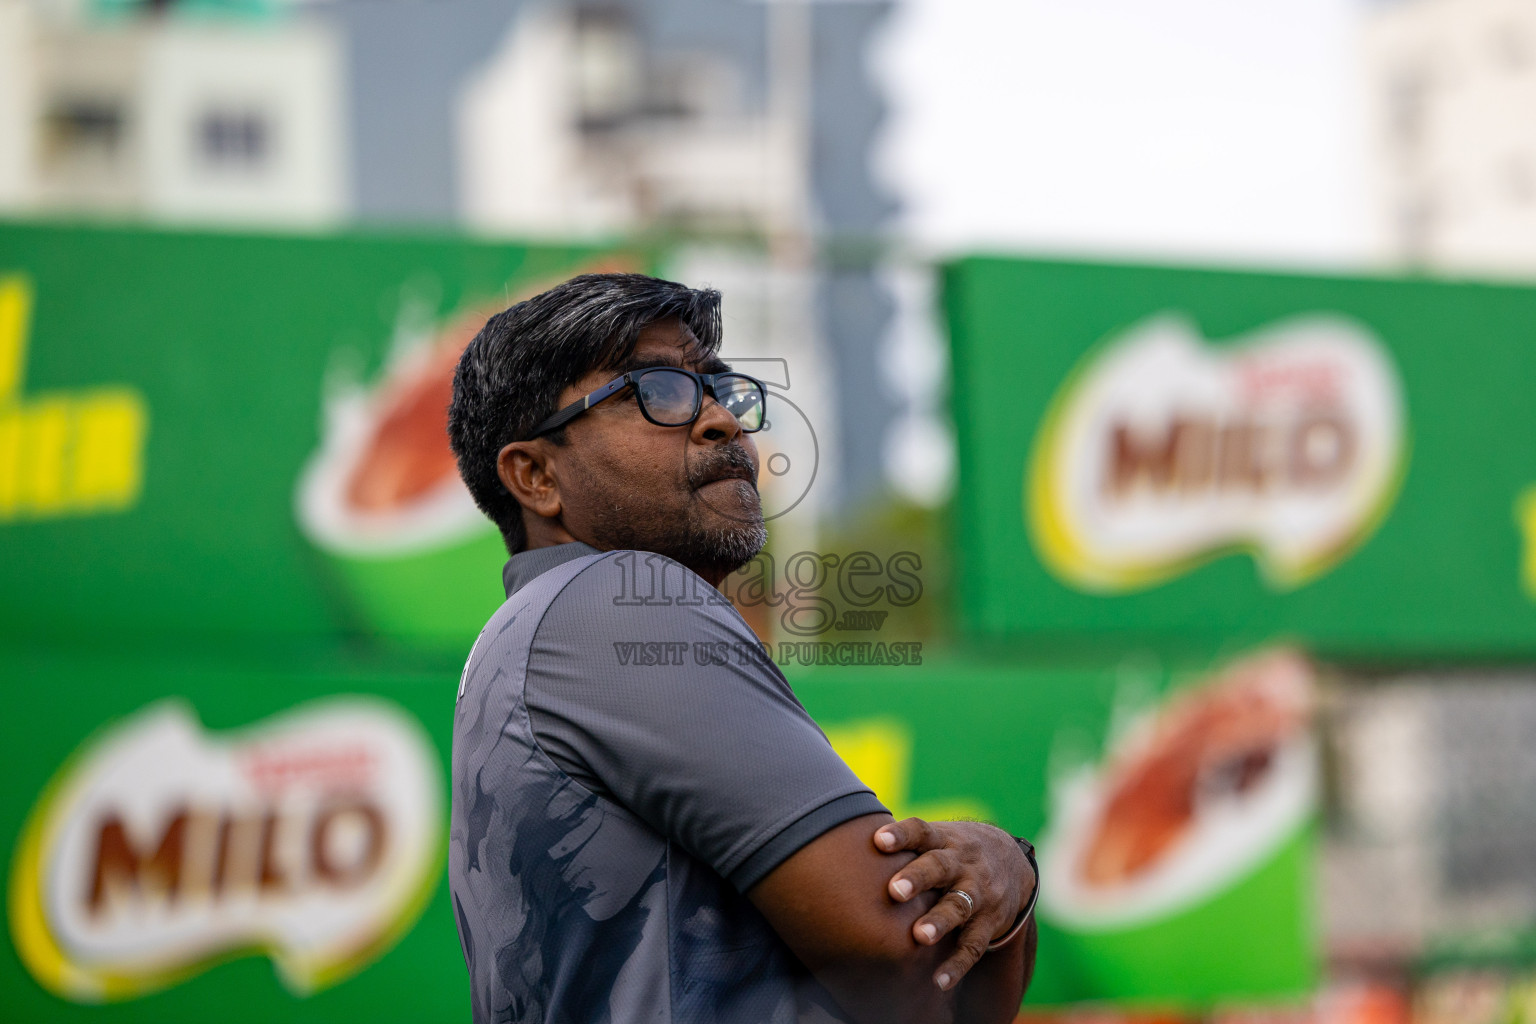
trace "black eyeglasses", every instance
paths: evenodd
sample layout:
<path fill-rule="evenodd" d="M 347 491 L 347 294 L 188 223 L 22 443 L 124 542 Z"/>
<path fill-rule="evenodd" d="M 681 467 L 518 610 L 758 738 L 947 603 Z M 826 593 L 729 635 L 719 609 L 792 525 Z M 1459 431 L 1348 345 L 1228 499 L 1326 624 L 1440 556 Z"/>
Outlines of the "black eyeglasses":
<path fill-rule="evenodd" d="M 527 437 L 531 439 L 563 426 L 586 410 L 632 385 L 641 414 L 651 423 L 666 427 L 684 426 L 693 423 L 701 412 L 704 393 L 708 394 L 735 417 L 745 433 L 757 432 L 764 424 L 766 393 L 764 384 L 755 378 L 739 373 L 701 374 L 675 367 L 653 367 L 629 372 L 560 410 L 542 422 Z"/>

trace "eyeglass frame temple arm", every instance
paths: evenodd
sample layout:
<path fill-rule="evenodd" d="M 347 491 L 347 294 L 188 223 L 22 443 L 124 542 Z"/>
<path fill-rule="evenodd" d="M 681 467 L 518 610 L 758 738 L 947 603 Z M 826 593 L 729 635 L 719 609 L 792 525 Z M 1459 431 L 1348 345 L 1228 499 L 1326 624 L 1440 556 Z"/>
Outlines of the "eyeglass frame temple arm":
<path fill-rule="evenodd" d="M 536 428 L 527 439 L 531 440 L 549 432 L 558 429 L 592 406 L 632 384 L 636 371 L 631 371 L 551 415 Z"/>

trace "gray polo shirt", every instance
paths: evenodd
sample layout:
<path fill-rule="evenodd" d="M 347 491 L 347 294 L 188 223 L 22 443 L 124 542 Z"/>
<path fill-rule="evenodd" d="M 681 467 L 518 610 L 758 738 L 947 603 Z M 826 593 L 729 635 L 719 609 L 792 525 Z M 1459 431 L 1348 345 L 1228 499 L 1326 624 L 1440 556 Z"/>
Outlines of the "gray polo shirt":
<path fill-rule="evenodd" d="M 743 894 L 807 842 L 847 819 L 886 810 L 835 753 L 739 615 L 720 594 L 678 563 L 644 551 L 601 552 L 579 543 L 519 553 L 503 571 L 508 599 L 481 632 L 460 681 L 453 740 L 449 883 L 471 985 L 475 1022 L 737 1022 L 780 1024 L 841 1020 L 840 1012 Z"/>

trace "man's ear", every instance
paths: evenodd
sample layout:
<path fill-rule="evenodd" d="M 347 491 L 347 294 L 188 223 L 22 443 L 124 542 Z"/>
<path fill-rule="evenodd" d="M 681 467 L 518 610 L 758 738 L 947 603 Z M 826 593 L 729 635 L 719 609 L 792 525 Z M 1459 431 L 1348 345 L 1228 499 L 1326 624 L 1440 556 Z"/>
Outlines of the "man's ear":
<path fill-rule="evenodd" d="M 503 447 L 498 454 L 497 465 L 498 475 L 503 484 L 524 509 L 546 519 L 556 518 L 563 508 L 558 479 L 551 458 L 550 446 L 540 438 L 528 441 L 514 442 Z"/>

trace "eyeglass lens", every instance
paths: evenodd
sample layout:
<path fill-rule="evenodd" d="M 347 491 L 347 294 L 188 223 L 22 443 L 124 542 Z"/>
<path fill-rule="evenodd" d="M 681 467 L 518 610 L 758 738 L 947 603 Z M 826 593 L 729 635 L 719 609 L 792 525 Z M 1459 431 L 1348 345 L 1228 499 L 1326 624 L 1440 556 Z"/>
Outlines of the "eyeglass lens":
<path fill-rule="evenodd" d="M 645 372 L 636 379 L 636 390 L 640 403 L 653 420 L 664 426 L 677 426 L 690 423 L 696 415 L 700 398 L 698 383 L 688 375 L 674 370 L 657 369 Z"/>
<path fill-rule="evenodd" d="M 756 432 L 763 425 L 764 407 L 762 390 L 755 380 L 733 375 L 722 375 L 715 378 L 715 389 L 717 400 L 737 418 L 745 432 Z"/>
<path fill-rule="evenodd" d="M 679 426 L 689 424 L 696 418 L 701 402 L 700 382 L 687 374 L 673 369 L 659 368 L 645 372 L 636 379 L 636 390 L 640 403 L 653 420 L 663 426 Z M 733 375 L 718 375 L 715 381 L 716 400 L 738 419 L 744 431 L 751 432 L 760 428 L 763 420 L 763 397 L 757 383 L 749 378 Z"/>

